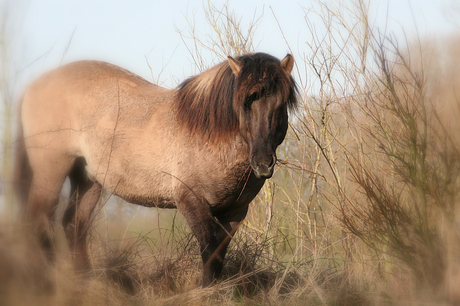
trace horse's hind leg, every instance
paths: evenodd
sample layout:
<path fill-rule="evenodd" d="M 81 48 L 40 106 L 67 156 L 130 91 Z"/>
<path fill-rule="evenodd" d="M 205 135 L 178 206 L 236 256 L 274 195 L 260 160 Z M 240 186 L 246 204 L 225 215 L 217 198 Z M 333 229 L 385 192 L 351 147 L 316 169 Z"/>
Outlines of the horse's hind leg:
<path fill-rule="evenodd" d="M 87 249 L 86 239 L 91 223 L 91 215 L 96 205 L 101 193 L 101 185 L 89 179 L 85 171 L 86 161 L 82 158 L 77 158 L 73 168 L 69 175 L 71 186 L 71 192 L 70 201 L 63 218 L 63 225 L 69 246 L 77 273 L 82 273 L 88 271 L 91 267 Z"/>
<path fill-rule="evenodd" d="M 26 227 L 30 230 L 32 235 L 36 238 L 49 263 L 54 263 L 55 258 L 54 249 L 54 227 L 52 223 L 59 198 L 59 193 L 55 193 L 42 186 L 37 186 L 33 179 L 28 204 L 26 211 Z"/>
<path fill-rule="evenodd" d="M 60 191 L 67 175 L 68 168 L 66 164 L 72 164 L 65 162 L 59 163 L 55 161 L 60 159 L 49 158 L 45 160 L 40 158 L 40 160 L 32 158 L 31 161 L 33 172 L 27 206 L 25 212 L 25 220 L 27 228 L 38 241 L 49 263 L 53 263 L 55 259 L 54 240 L 54 228 L 53 221 L 57 204 L 59 200 Z M 37 157 L 35 154 L 33 157 Z"/>

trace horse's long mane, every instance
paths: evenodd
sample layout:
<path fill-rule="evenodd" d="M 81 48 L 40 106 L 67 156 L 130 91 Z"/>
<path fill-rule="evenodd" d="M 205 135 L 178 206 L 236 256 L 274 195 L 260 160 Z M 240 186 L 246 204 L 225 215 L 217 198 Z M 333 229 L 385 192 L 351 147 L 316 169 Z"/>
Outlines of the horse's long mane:
<path fill-rule="evenodd" d="M 199 133 L 209 140 L 229 137 L 239 130 L 238 114 L 239 108 L 245 107 L 246 100 L 253 94 L 265 95 L 278 94 L 291 110 L 296 106 L 296 86 L 294 80 L 282 70 L 279 60 L 267 54 L 261 53 L 242 55 L 236 58 L 242 65 L 241 71 L 236 77 L 227 61 L 223 62 L 196 76 L 189 78 L 179 85 L 175 101 L 177 109 L 178 120 L 188 128 L 191 133 Z"/>
<path fill-rule="evenodd" d="M 192 133 L 200 133 L 211 139 L 211 133 L 215 135 L 224 135 L 238 128 L 238 121 L 233 110 L 233 101 L 235 82 L 236 78 L 227 62 L 223 62 L 196 76 L 189 78 L 179 85 L 178 91 L 176 96 L 177 110 L 179 121 L 187 126 Z"/>

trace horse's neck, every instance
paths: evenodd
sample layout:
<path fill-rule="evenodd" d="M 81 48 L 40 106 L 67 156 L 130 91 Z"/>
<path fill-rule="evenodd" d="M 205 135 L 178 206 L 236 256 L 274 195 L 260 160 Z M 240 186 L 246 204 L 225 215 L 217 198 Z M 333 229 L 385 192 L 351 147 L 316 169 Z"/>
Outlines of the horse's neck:
<path fill-rule="evenodd" d="M 224 137 L 210 139 L 198 131 L 194 132 L 190 132 L 189 127 L 178 119 L 174 103 L 172 100 L 174 97 L 174 91 L 164 92 L 160 99 L 165 103 L 160 103 L 154 114 L 150 117 L 150 122 L 145 126 L 143 139 L 147 142 L 151 142 L 155 138 L 155 143 L 159 143 L 163 146 L 170 148 L 171 157 L 174 155 L 182 155 L 197 154 L 203 156 L 209 154 L 214 156 L 227 165 L 243 163 L 248 161 L 249 155 L 249 148 L 238 132 Z"/>
<path fill-rule="evenodd" d="M 230 139 L 225 142 L 222 142 L 218 144 L 213 144 L 217 146 L 217 150 L 222 158 L 223 162 L 224 160 L 228 163 L 234 163 L 238 164 L 243 163 L 248 163 L 249 159 L 249 149 L 248 144 L 244 141 L 240 135 L 235 135 L 234 139 Z"/>

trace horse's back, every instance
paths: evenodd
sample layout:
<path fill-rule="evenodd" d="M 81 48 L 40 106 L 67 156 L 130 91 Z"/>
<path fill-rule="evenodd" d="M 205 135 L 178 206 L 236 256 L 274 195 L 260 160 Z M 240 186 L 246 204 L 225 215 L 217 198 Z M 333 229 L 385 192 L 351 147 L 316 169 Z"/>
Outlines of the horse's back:
<path fill-rule="evenodd" d="M 37 118 L 46 118 L 55 119 L 64 117 L 74 123 L 78 121 L 83 123 L 89 119 L 94 119 L 87 115 L 93 113 L 97 120 L 103 116 L 109 116 L 113 120 L 118 119 L 121 124 L 124 119 L 129 119 L 131 124 L 141 124 L 146 122 L 148 116 L 152 114 L 161 101 L 160 95 L 169 96 L 169 90 L 163 89 L 128 71 L 121 68 L 104 62 L 92 61 L 81 61 L 72 63 L 56 69 L 45 74 L 34 82 L 26 92 L 22 107 L 33 109 Z M 27 114 L 23 114 L 23 118 L 30 119 Z"/>
<path fill-rule="evenodd" d="M 118 128 L 126 128 L 141 127 L 147 123 L 158 108 L 171 100 L 171 91 L 152 84 L 140 77 L 126 70 L 104 62 L 92 61 L 79 61 L 56 69 L 45 74 L 30 85 L 24 96 L 22 104 L 22 120 L 24 125 L 26 137 L 44 133 L 53 139 L 58 134 L 81 134 L 94 128 L 95 124 L 105 121 L 110 122 L 110 126 L 116 123 Z"/>

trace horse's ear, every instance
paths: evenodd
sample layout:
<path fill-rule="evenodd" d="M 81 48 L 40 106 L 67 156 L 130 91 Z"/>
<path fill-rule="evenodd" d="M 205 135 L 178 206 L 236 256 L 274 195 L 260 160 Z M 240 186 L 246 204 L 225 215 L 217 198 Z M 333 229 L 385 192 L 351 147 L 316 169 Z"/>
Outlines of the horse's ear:
<path fill-rule="evenodd" d="M 294 63 L 294 59 L 292 55 L 288 54 L 287 54 L 283 60 L 281 62 L 281 66 L 284 71 L 289 75 L 292 71 Z"/>
<path fill-rule="evenodd" d="M 228 56 L 228 61 L 231 68 L 234 74 L 237 75 L 240 71 L 242 67 L 242 63 L 237 60 L 236 60 L 230 56 Z"/>

